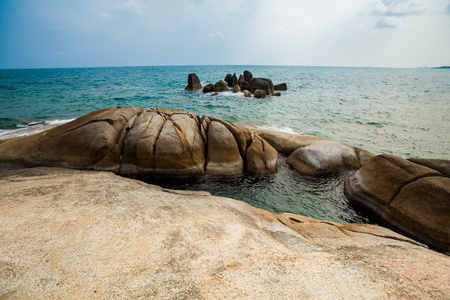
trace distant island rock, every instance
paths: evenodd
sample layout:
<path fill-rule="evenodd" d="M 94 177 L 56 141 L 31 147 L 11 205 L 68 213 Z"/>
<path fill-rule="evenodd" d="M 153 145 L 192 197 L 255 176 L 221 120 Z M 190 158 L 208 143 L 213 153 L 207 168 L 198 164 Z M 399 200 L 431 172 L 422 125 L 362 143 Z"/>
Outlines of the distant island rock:
<path fill-rule="evenodd" d="M 243 92 L 245 97 L 253 95 L 257 98 L 263 98 L 266 96 L 280 96 L 282 93 L 274 93 L 275 90 L 280 91 L 287 91 L 287 84 L 285 83 L 274 85 L 270 79 L 262 78 L 254 78 L 252 73 L 246 69 L 243 74 L 239 75 L 239 79 L 236 74 L 227 74 L 223 80 L 220 80 L 214 84 L 210 83 L 203 87 L 203 93 L 230 91 L 230 86 L 234 93 Z M 195 73 L 188 74 L 188 84 L 185 89 L 190 90 L 202 89 L 200 80 Z M 258 90 L 266 91 L 264 96 L 262 92 L 254 93 Z"/>

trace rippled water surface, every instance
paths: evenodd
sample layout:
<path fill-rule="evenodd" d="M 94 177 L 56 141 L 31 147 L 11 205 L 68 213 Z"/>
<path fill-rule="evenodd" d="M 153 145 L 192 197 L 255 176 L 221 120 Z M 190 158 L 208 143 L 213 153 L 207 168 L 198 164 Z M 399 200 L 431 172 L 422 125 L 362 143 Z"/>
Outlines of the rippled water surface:
<path fill-rule="evenodd" d="M 57 124 L 80 116 L 96 109 L 121 105 L 141 107 L 160 107 L 186 109 L 200 115 L 207 115 L 224 119 L 231 122 L 248 122 L 276 129 L 335 139 L 370 151 L 375 154 L 389 153 L 403 157 L 421 157 L 449 159 L 450 139 L 450 71 L 441 69 L 396 69 L 274 66 L 169 66 L 165 67 L 144 67 L 20 70 L 0 70 L 0 137 L 13 134 L 19 135 L 30 130 L 30 123 L 43 121 L 47 124 Z M 330 220 L 362 221 L 348 206 L 342 195 L 342 182 L 346 175 L 335 177 L 314 179 L 300 176 L 281 163 L 279 172 L 274 178 L 258 179 L 246 178 L 236 181 L 223 182 L 208 180 L 178 183 L 178 187 L 210 191 L 214 194 L 233 197 L 276 212 L 287 211 Z M 198 91 L 190 92 L 184 90 L 188 73 L 197 73 L 203 84 L 223 79 L 227 73 L 243 73 L 244 69 L 251 71 L 255 77 L 268 77 L 275 83 L 287 83 L 288 91 L 282 92 L 281 97 L 268 97 L 264 99 L 244 98 L 241 93 L 225 92 L 216 97 Z"/>

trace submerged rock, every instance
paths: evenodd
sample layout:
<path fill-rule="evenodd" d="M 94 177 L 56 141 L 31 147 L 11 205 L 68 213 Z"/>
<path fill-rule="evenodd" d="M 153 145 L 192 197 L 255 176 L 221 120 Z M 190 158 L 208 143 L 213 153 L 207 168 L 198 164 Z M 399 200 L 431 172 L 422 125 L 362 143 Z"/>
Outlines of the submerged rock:
<path fill-rule="evenodd" d="M 267 130 L 257 129 L 253 131 L 258 134 L 279 152 L 288 156 L 287 163 L 299 172 L 306 175 L 326 175 L 340 172 L 346 170 L 352 170 L 357 169 L 374 156 L 371 153 L 355 147 L 329 139 L 280 132 Z"/>
<path fill-rule="evenodd" d="M 187 111 L 166 109 L 145 109 L 126 107 L 118 107 L 99 110 L 44 132 L 29 136 L 12 139 L 0 143 L 0 164 L 9 164 L 17 166 L 54 166 L 84 169 L 106 170 L 129 176 L 168 177 L 173 178 L 199 176 L 206 174 L 222 176 L 241 175 L 247 171 L 245 163 L 246 153 L 253 141 L 252 135 L 249 129 L 237 126 L 221 120 L 207 117 L 201 118 Z M 267 171 L 265 166 L 259 173 L 252 165 L 251 172 L 265 174 Z M 276 153 L 265 162 L 271 164 Z"/>
<path fill-rule="evenodd" d="M 202 89 L 201 81 L 195 73 L 192 73 L 188 75 L 188 85 L 184 88 L 187 90 L 193 90 Z"/>
<path fill-rule="evenodd" d="M 392 228 L 408 235 L 442 251 L 450 253 L 450 178 L 442 176 L 448 173 L 450 164 L 441 162 L 435 169 L 419 164 L 391 155 L 384 154 L 374 157 L 353 176 L 346 181 L 344 191 L 351 204 L 363 209 L 374 221 L 383 223 Z M 448 167 L 444 167 L 445 172 L 440 168 L 444 165 Z M 424 160 L 418 160 L 424 164 Z M 436 160 L 432 165 L 436 166 Z"/>
<path fill-rule="evenodd" d="M 25 299 L 44 299 L 171 298 L 212 299 L 232 298 L 241 299 L 321 299 L 325 298 L 346 299 L 406 299 L 412 296 L 421 299 L 448 299 L 450 295 L 448 280 L 450 273 L 450 258 L 390 230 L 375 225 L 345 224 L 313 219 L 291 214 L 273 214 L 264 210 L 254 208 L 243 202 L 199 192 L 167 190 L 106 172 L 72 170 L 57 168 L 35 168 L 0 173 L 0 254 L 0 284 L 2 298 Z"/>
<path fill-rule="evenodd" d="M 287 85 L 286 83 L 282 83 L 280 84 L 274 85 L 274 90 L 280 90 L 284 91 L 287 90 Z"/>

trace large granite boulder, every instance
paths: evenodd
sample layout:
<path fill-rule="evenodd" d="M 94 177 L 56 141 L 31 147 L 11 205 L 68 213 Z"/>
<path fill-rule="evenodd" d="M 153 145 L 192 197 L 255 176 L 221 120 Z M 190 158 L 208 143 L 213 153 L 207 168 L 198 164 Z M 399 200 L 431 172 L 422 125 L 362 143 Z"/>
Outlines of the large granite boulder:
<path fill-rule="evenodd" d="M 174 191 L 117 176 L 109 172 L 83 171 L 55 168 L 38 168 L 0 172 L 0 298 L 5 299 L 222 299 L 433 299 L 450 299 L 450 258 L 401 235 L 376 225 L 346 224 L 317 220 L 291 214 L 277 215 L 228 198 L 214 197 L 205 192 Z"/>
<path fill-rule="evenodd" d="M 441 160 L 417 160 L 423 163 L 420 164 L 391 155 L 382 154 L 373 158 L 345 183 L 345 194 L 352 204 L 366 211 L 373 220 L 379 222 L 399 231 L 442 251 L 450 253 L 450 178 L 443 176 L 449 174 L 448 161 L 444 164 Z M 442 170 L 444 165 L 448 166 Z"/>
<path fill-rule="evenodd" d="M 251 81 L 250 85 L 250 89 L 253 94 L 256 90 L 264 90 L 268 96 L 274 93 L 274 86 L 271 80 L 270 79 L 262 78 L 255 78 Z"/>
<path fill-rule="evenodd" d="M 346 170 L 354 170 L 359 168 L 369 160 L 374 155 L 366 151 L 343 143 L 328 139 L 268 130 L 256 129 L 253 131 L 258 134 L 280 153 L 288 156 L 287 163 L 299 172 L 306 175 L 326 175 L 340 172 Z"/>
<path fill-rule="evenodd" d="M 254 97 L 257 98 L 265 98 L 266 96 L 266 91 L 259 89 L 257 90 L 255 90 L 254 93 Z"/>
<path fill-rule="evenodd" d="M 188 76 L 188 85 L 184 88 L 187 90 L 193 90 L 202 89 L 201 81 L 200 80 L 198 76 L 194 73 L 190 73 Z"/>
<path fill-rule="evenodd" d="M 145 109 L 126 107 L 118 107 L 98 110 L 70 122 L 38 134 L 8 140 L 0 143 L 0 163 L 16 166 L 55 166 L 85 169 L 106 170 L 129 176 L 181 178 L 180 177 L 198 177 L 207 174 L 221 176 L 241 175 L 247 171 L 245 162 L 255 151 L 248 154 L 247 150 L 252 146 L 253 138 L 250 130 L 218 119 L 197 116 L 187 111 L 166 109 Z M 276 165 L 272 160 L 277 157 L 275 152 L 264 162 L 272 166 L 269 174 L 274 172 Z M 249 172 L 264 174 L 270 169 L 264 166 L 260 172 L 251 165 Z M 262 151 L 258 145 L 266 147 L 271 145 L 262 145 L 258 139 L 254 147 Z"/>
<path fill-rule="evenodd" d="M 217 82 L 216 82 L 214 86 L 214 91 L 217 92 L 225 91 L 229 91 L 229 90 L 228 86 L 226 82 L 222 80 L 221 80 Z"/>

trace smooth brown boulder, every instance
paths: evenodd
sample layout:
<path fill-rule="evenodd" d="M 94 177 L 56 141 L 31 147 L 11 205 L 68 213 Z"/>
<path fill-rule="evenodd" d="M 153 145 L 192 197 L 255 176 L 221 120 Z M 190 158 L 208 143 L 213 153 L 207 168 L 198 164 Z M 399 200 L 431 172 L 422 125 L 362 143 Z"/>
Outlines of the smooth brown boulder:
<path fill-rule="evenodd" d="M 235 85 L 233 88 L 233 93 L 241 92 L 241 90 L 239 86 L 240 85 Z"/>
<path fill-rule="evenodd" d="M 212 196 L 206 192 L 181 191 L 169 190 L 118 176 L 108 172 L 70 170 L 59 168 L 36 168 L 0 172 L 0 298 L 9 299 L 241 299 L 449 299 L 450 258 L 388 229 L 376 225 L 348 224 L 317 220 L 293 214 L 275 214 L 232 199 Z"/>
<path fill-rule="evenodd" d="M 221 80 L 216 83 L 215 83 L 214 87 L 214 91 L 217 92 L 225 91 L 229 91 L 229 90 L 228 86 L 226 82 L 222 80 Z"/>
<path fill-rule="evenodd" d="M 262 78 L 254 78 L 250 84 L 250 90 L 253 94 L 257 90 L 264 90 L 266 93 L 266 95 L 270 95 L 274 93 L 274 87 L 272 82 L 270 79 Z"/>
<path fill-rule="evenodd" d="M 244 96 L 245 97 L 251 97 L 252 95 L 252 93 L 251 92 L 247 90 L 243 90 Z"/>
<path fill-rule="evenodd" d="M 215 84 L 211 83 L 204 86 L 206 87 L 203 88 L 203 92 L 205 93 L 212 92 L 215 90 Z"/>
<path fill-rule="evenodd" d="M 272 96 L 278 96 L 276 97 L 281 96 L 281 93 L 280 92 L 276 92 L 271 95 Z"/>
<path fill-rule="evenodd" d="M 277 169 L 277 151 L 268 143 L 259 136 L 260 135 L 255 134 L 253 141 L 246 154 L 246 159 L 245 163 L 247 171 L 257 174 L 272 174 L 276 173 Z"/>
<path fill-rule="evenodd" d="M 206 173 L 221 176 L 244 174 L 247 171 L 243 162 L 247 151 L 252 144 L 253 138 L 250 130 L 221 120 L 207 117 L 201 118 L 187 111 L 167 109 L 144 109 L 125 107 L 119 107 L 99 110 L 65 124 L 35 135 L 7 140 L 0 143 L 0 167 L 9 168 L 40 166 L 55 166 L 82 169 L 109 170 L 122 175 L 138 177 L 154 177 L 173 178 L 200 177 Z M 260 174 L 268 173 L 265 166 Z M 251 149 L 260 145 L 259 141 Z M 252 173 L 259 172 L 253 168 Z M 205 153 L 208 148 L 210 153 Z"/>
<path fill-rule="evenodd" d="M 274 90 L 278 90 L 285 91 L 287 90 L 287 85 L 286 83 L 282 83 L 280 84 L 274 85 Z"/>
<path fill-rule="evenodd" d="M 327 175 L 347 170 L 352 170 L 357 169 L 374 155 L 364 150 L 342 143 L 330 139 L 273 131 L 269 130 L 255 129 L 254 132 L 258 134 L 279 152 L 288 156 L 287 163 L 299 172 L 306 175 Z"/>
<path fill-rule="evenodd" d="M 365 211 L 370 218 L 400 232 L 404 233 L 441 251 L 450 253 L 450 178 L 442 176 L 440 172 L 422 165 L 391 155 L 384 154 L 374 157 L 351 177 L 345 182 L 344 191 L 351 204 L 356 206 Z"/>
<path fill-rule="evenodd" d="M 254 97 L 257 98 L 265 98 L 266 96 L 266 91 L 262 90 L 255 90 L 254 93 Z"/>
<path fill-rule="evenodd" d="M 244 162 L 241 156 L 238 145 L 235 139 L 229 130 L 221 123 L 213 120 L 209 125 L 207 132 L 208 140 L 206 158 L 207 156 L 206 170 L 206 174 L 216 176 L 238 176 L 242 175 L 244 167 Z"/>
<path fill-rule="evenodd" d="M 409 161 L 422 165 L 435 170 L 439 172 L 444 176 L 446 177 L 450 177 L 450 160 L 440 159 L 436 159 L 416 158 L 408 158 Z"/>
<path fill-rule="evenodd" d="M 185 88 L 185 90 L 193 90 L 202 89 L 202 87 L 201 82 L 198 76 L 194 73 L 190 73 L 188 76 L 188 84 Z"/>
<path fill-rule="evenodd" d="M 242 81 L 244 82 L 239 83 L 239 88 L 240 86 L 241 90 L 250 90 L 250 86 L 248 82 L 246 81 Z"/>

